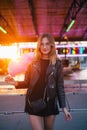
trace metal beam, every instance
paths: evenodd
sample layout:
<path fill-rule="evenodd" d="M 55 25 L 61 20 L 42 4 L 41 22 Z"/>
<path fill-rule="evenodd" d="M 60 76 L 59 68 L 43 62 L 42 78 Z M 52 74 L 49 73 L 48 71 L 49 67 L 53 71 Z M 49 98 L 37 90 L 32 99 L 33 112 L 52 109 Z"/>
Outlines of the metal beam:
<path fill-rule="evenodd" d="M 28 0 L 28 2 L 31 13 L 33 24 L 35 31 L 36 35 L 38 35 L 38 29 L 37 24 L 36 20 L 37 22 L 35 11 L 33 0 Z"/>
<path fill-rule="evenodd" d="M 70 23 L 71 21 L 71 20 L 75 19 L 75 21 L 78 14 L 83 7 L 87 2 L 87 0 L 73 0 L 73 2 L 72 2 L 67 14 L 65 19 L 64 22 L 64 23 L 60 32 L 60 36 L 59 41 L 61 41 L 62 40 L 65 33 L 66 33 L 66 29 Z"/>

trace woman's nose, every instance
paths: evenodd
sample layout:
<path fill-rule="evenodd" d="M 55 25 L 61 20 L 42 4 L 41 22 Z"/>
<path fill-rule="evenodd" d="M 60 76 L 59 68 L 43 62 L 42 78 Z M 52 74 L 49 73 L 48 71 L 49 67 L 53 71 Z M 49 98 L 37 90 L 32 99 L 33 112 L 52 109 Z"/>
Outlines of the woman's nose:
<path fill-rule="evenodd" d="M 45 45 L 44 43 L 43 48 L 46 48 L 46 44 Z"/>

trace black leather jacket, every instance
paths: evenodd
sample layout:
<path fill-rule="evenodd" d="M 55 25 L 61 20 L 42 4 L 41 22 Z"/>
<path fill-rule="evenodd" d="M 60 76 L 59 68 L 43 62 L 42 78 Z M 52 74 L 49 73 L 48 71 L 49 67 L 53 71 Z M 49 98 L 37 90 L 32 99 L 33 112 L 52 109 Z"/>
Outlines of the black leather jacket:
<path fill-rule="evenodd" d="M 66 106 L 65 101 L 65 97 L 64 86 L 63 75 L 62 68 L 63 70 L 62 62 L 59 60 L 58 59 L 55 65 L 49 64 L 46 74 L 46 80 L 47 94 L 49 98 L 53 98 L 57 96 L 58 98 L 59 104 L 61 108 L 64 108 Z M 33 88 L 39 78 L 41 71 L 40 63 L 39 61 L 34 61 L 36 62 L 33 62 L 31 66 L 30 64 L 26 72 L 25 76 L 25 80 L 23 82 L 19 82 L 18 86 L 15 87 L 18 88 L 28 88 L 32 87 Z M 31 88 L 30 90 L 32 90 Z"/>

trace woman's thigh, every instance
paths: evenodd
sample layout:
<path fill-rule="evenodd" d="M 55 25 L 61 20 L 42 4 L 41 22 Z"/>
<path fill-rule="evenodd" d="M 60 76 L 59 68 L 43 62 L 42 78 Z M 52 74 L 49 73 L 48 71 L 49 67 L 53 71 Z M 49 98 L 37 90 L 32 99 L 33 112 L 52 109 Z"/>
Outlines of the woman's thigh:
<path fill-rule="evenodd" d="M 45 130 L 53 130 L 55 120 L 56 116 L 54 115 L 50 115 L 52 116 L 46 116 L 44 119 L 44 124 Z"/>
<path fill-rule="evenodd" d="M 33 115 L 29 115 L 29 120 L 31 124 L 32 130 L 44 130 L 43 127 L 43 118 L 39 116 Z"/>

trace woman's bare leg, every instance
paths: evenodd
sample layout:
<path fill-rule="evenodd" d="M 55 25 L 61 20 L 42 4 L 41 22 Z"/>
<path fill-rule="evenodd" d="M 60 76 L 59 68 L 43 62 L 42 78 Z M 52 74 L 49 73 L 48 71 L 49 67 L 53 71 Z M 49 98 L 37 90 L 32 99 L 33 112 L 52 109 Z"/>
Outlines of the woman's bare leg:
<path fill-rule="evenodd" d="M 44 129 L 47 130 L 53 130 L 55 119 L 56 116 L 54 115 L 50 115 L 52 116 L 46 116 L 44 119 Z"/>
<path fill-rule="evenodd" d="M 32 130 L 44 130 L 43 127 L 43 118 L 39 116 L 31 115 L 29 115 L 29 120 L 31 124 Z"/>

